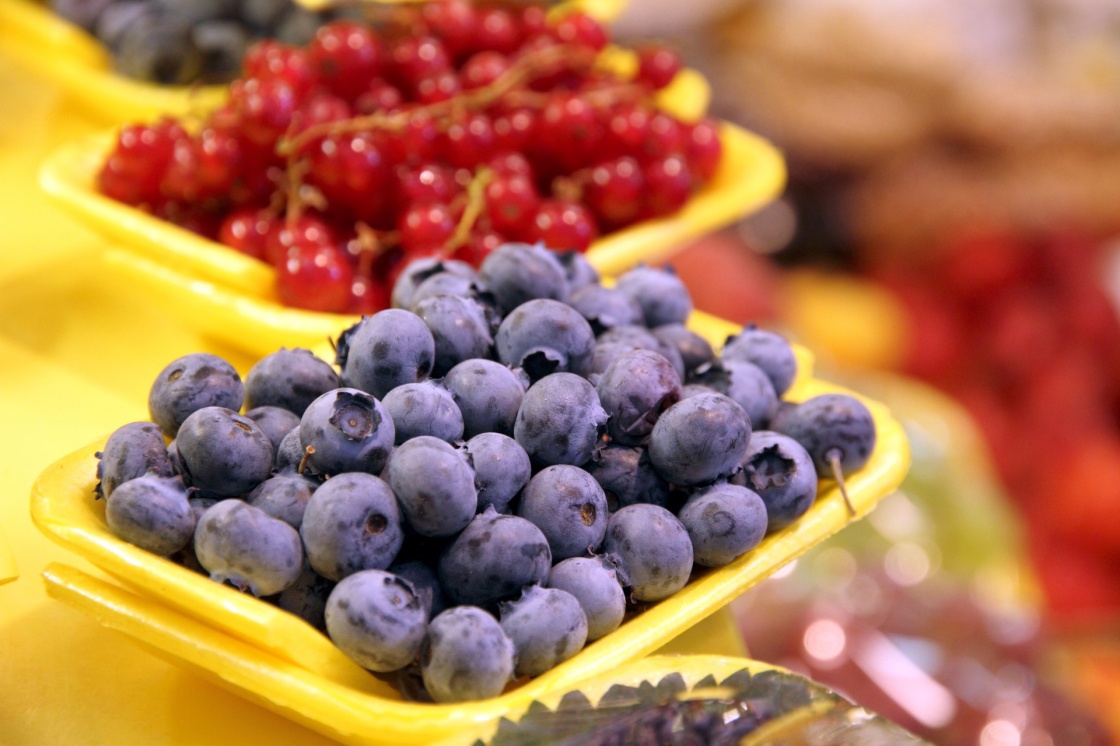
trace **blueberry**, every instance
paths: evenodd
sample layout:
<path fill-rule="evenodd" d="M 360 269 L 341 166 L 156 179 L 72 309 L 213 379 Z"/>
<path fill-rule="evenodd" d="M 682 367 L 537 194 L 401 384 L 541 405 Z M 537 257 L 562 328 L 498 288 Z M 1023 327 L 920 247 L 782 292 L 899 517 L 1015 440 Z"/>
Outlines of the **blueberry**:
<path fill-rule="evenodd" d="M 192 39 L 190 24 L 175 14 L 153 13 L 139 18 L 122 31 L 118 38 L 114 58 L 114 69 L 127 77 L 169 85 L 185 85 L 195 80 L 202 74 L 205 62 L 203 53 Z"/>
<path fill-rule="evenodd" d="M 452 604 L 469 604 L 485 607 L 516 594 L 527 585 L 543 583 L 547 578 L 552 562 L 548 541 L 533 523 L 515 516 L 498 514 L 491 506 L 476 516 L 451 544 L 440 559 L 438 571 L 441 585 Z"/>
<path fill-rule="evenodd" d="M 99 481 L 96 489 L 99 497 L 108 498 L 116 488 L 128 481 L 152 472 L 161 477 L 171 477 L 175 472 L 169 457 L 163 435 L 158 426 L 150 422 L 133 422 L 120 427 L 110 435 L 102 451 L 95 453 L 98 459 L 97 474 Z"/>
<path fill-rule="evenodd" d="M 531 464 L 527 452 L 512 438 L 497 432 L 478 434 L 465 443 L 464 447 L 475 473 L 475 483 L 478 493 L 478 512 L 482 511 L 490 504 L 499 512 L 506 512 L 509 504 L 529 481 L 531 474 Z"/>
<path fill-rule="evenodd" d="M 443 441 L 429 436 L 420 436 L 406 442 L 395 449 L 385 469 L 386 479 L 398 499 L 406 521 L 411 529 L 424 536 L 436 537 L 453 535 L 466 527 L 476 513 L 478 497 L 474 481 L 474 474 L 464 455 Z"/>
<path fill-rule="evenodd" d="M 584 467 L 603 488 L 607 501 L 608 509 L 612 512 L 629 505 L 640 503 L 648 503 L 671 509 L 672 495 L 669 484 L 662 479 L 653 467 L 646 448 L 609 444 L 595 452 L 590 462 Z"/>
<path fill-rule="evenodd" d="M 732 482 L 747 487 L 759 495 L 765 504 L 768 518 L 768 531 L 774 531 L 785 527 L 805 513 L 815 501 L 818 483 L 817 473 L 808 452 L 792 438 L 770 431 L 757 431 L 752 433 L 748 449 L 743 458 L 743 471 L 733 477 Z"/>
<path fill-rule="evenodd" d="M 428 628 L 428 636 L 421 650 L 421 672 L 426 690 L 437 703 L 450 703 L 480 700 L 498 696 L 512 677 L 515 666 L 516 651 L 513 643 L 493 616 L 480 608 L 469 606 L 459 606 L 444 612 L 433 619 Z"/>
<path fill-rule="evenodd" d="M 284 438 L 293 428 L 297 428 L 301 418 L 289 410 L 274 406 L 261 406 L 246 411 L 245 416 L 255 421 L 266 434 L 273 446 L 274 452 L 278 450 Z"/>
<path fill-rule="evenodd" d="M 525 589 L 518 600 L 502 603 L 500 612 L 501 626 L 512 641 L 517 651 L 516 674 L 524 676 L 536 676 L 544 673 L 579 652 L 586 642 L 588 626 L 586 617 L 577 599 L 569 593 L 560 589 L 531 586 Z"/>
<path fill-rule="evenodd" d="M 720 392 L 710 386 L 698 383 L 685 383 L 681 389 L 681 399 L 689 398 L 704 394 L 716 394 Z"/>
<path fill-rule="evenodd" d="M 422 319 L 411 312 L 399 309 L 388 309 L 362 319 L 338 345 L 338 353 L 341 361 L 343 379 L 347 386 L 360 389 L 380 398 L 397 386 L 422 380 L 430 374 L 435 360 L 435 349 L 433 335 Z"/>
<path fill-rule="evenodd" d="M 134 478 L 122 484 L 107 497 L 105 516 L 109 529 L 119 538 L 155 554 L 167 556 L 179 551 L 189 544 L 195 528 L 195 515 L 188 500 L 186 487 L 178 476 L 164 477 L 152 473 Z"/>
<path fill-rule="evenodd" d="M 586 554 L 597 549 L 601 543 L 606 530 L 608 513 L 605 495 L 602 488 L 589 473 L 578 467 L 567 465 L 554 465 L 543 469 L 531 478 L 523 490 L 517 508 L 517 515 L 534 523 L 548 540 L 553 560 L 557 561 Z"/>
<path fill-rule="evenodd" d="M 526 391 L 515 422 L 514 437 L 522 446 L 535 464 L 543 466 L 558 464 L 582 465 L 588 461 L 606 425 L 607 416 L 592 385 L 585 379 L 571 373 L 554 373 L 539 380 Z"/>
<path fill-rule="evenodd" d="M 738 470 L 750 438 L 751 428 L 747 414 L 739 404 L 721 394 L 704 394 L 679 401 L 663 413 L 652 430 L 648 444 L 650 460 L 660 475 L 672 484 L 683 486 L 696 486 L 729 476 Z"/>
<path fill-rule="evenodd" d="M 72 23 L 79 26 L 88 32 L 92 33 L 96 27 L 99 16 L 115 0 L 52 0 L 49 4 L 52 11 Z"/>
<path fill-rule="evenodd" d="M 502 322 L 494 339 L 498 359 L 506 365 L 523 368 L 534 381 L 554 372 L 569 372 L 584 376 L 590 372 L 595 345 L 595 338 L 590 325 L 575 309 L 558 301 L 547 299 L 539 299 L 526 302 L 509 313 Z"/>
<path fill-rule="evenodd" d="M 327 392 L 340 387 L 339 376 L 329 364 L 308 350 L 298 349 L 281 349 L 262 358 L 250 369 L 245 379 L 245 408 L 252 409 L 263 406 L 281 407 L 301 417 L 312 401 Z"/>
<path fill-rule="evenodd" d="M 334 476 L 317 489 L 307 504 L 300 532 L 310 564 L 319 574 L 336 581 L 361 570 L 387 568 L 394 559 L 403 544 L 401 517 L 397 501 L 388 484 L 379 478 L 365 473 L 353 472 Z"/>
<path fill-rule="evenodd" d="M 298 467 L 304 458 L 305 452 L 300 440 L 299 424 L 285 435 L 276 450 L 274 464 L 276 469 L 283 469 L 287 467 Z"/>
<path fill-rule="evenodd" d="M 679 512 L 678 517 L 687 531 L 692 543 L 695 564 L 707 567 L 716 567 L 726 565 L 756 546 L 767 533 L 767 514 L 765 505 L 758 495 L 745 487 L 719 482 L 694 494 Z"/>
<path fill-rule="evenodd" d="M 472 280 L 476 279 L 475 270 L 467 263 L 456 260 L 444 260 L 432 258 L 422 258 L 410 262 L 398 276 L 392 290 L 391 301 L 393 307 L 401 309 L 410 309 L 413 304 L 413 295 L 417 287 L 423 282 L 434 275 L 445 272 L 462 276 Z"/>
<path fill-rule="evenodd" d="M 384 571 L 372 569 L 350 575 L 337 584 L 328 598 L 325 615 L 327 632 L 334 644 L 345 654 L 361 666 L 371 671 L 384 672 L 400 670 L 416 659 L 427 631 L 427 616 L 413 586 L 407 581 Z"/>
<path fill-rule="evenodd" d="M 396 434 L 395 441 L 397 446 L 410 439 L 423 435 L 432 436 L 448 442 L 455 442 L 462 439 L 464 430 L 463 416 L 450 393 L 440 385 L 429 380 L 399 386 L 386 394 L 382 401 L 394 424 Z"/>
<path fill-rule="evenodd" d="M 441 272 L 427 278 L 415 288 L 408 310 L 418 314 L 420 305 L 431 298 L 443 296 L 455 297 L 464 300 L 472 300 L 478 288 L 473 278 L 449 272 Z M 477 310 L 482 313 L 481 305 Z"/>
<path fill-rule="evenodd" d="M 278 607 L 299 617 L 320 631 L 325 631 L 325 609 L 328 597 L 335 586 L 334 582 L 316 573 L 306 562 L 296 581 L 271 599 Z"/>
<path fill-rule="evenodd" d="M 303 553 L 299 533 L 286 523 L 239 500 L 224 500 L 208 509 L 199 520 L 195 531 L 194 546 L 198 560 L 210 573 L 212 579 L 218 582 L 227 582 L 241 590 L 248 590 L 258 597 L 277 594 L 295 583 L 303 567 Z"/>
<path fill-rule="evenodd" d="M 592 641 L 602 637 L 619 627 L 625 615 L 625 594 L 619 580 L 613 560 L 607 557 L 573 557 L 557 563 L 550 572 L 547 585 L 567 592 L 576 598 L 585 613 L 588 625 L 587 640 Z"/>
<path fill-rule="evenodd" d="M 687 583 L 693 566 L 693 554 L 692 543 L 687 531 L 679 519 L 663 507 L 646 504 L 637 504 L 622 508 L 610 517 L 604 546 L 606 553 L 618 556 L 619 566 L 630 585 L 632 597 L 638 601 L 657 602 L 673 594 Z"/>
<path fill-rule="evenodd" d="M 449 371 L 441 383 L 452 395 L 462 414 L 464 425 L 464 437 L 471 438 L 483 432 L 497 432 L 512 436 L 515 420 L 525 392 L 525 387 L 516 374 L 507 367 L 495 361 L 483 359 L 474 359 L 461 362 Z"/>
<path fill-rule="evenodd" d="M 760 329 L 751 324 L 737 335 L 728 338 L 721 352 L 721 357 L 727 360 L 742 360 L 756 365 L 762 369 L 770 379 L 778 396 L 782 396 L 792 384 L 797 372 L 797 361 L 791 346 L 785 338 L 778 334 Z"/>
<path fill-rule="evenodd" d="M 863 403 L 851 396 L 842 394 L 825 394 L 806 400 L 790 410 L 781 420 L 781 432 L 799 442 L 811 456 L 818 475 L 825 478 L 834 476 L 831 461 L 836 456 L 841 472 L 846 473 L 862 468 L 870 457 L 876 442 L 875 424 L 870 412 Z"/>
<path fill-rule="evenodd" d="M 877 440 L 874 420 L 866 406 L 856 398 L 842 394 L 826 394 L 815 397 L 779 413 L 771 427 L 799 442 L 810 455 L 819 477 L 836 479 L 849 514 L 855 515 L 843 477 L 847 473 L 862 468 L 870 458 Z"/>
<path fill-rule="evenodd" d="M 175 438 L 181 425 L 190 414 L 205 407 L 214 406 L 239 411 L 243 402 L 243 384 L 237 372 L 228 362 L 214 355 L 203 353 L 194 353 L 177 359 L 164 368 L 153 383 L 149 395 L 149 409 L 151 418 L 167 437 Z"/>
<path fill-rule="evenodd" d="M 607 432 L 613 441 L 627 445 L 639 445 L 646 441 L 661 413 L 679 399 L 681 383 L 679 376 L 668 360 L 658 353 L 647 350 L 634 349 L 621 354 L 604 372 L 596 384 L 596 389 L 603 407 L 608 415 Z"/>
<path fill-rule="evenodd" d="M 319 481 L 310 477 L 299 474 L 293 466 L 282 469 L 261 483 L 245 497 L 247 503 L 262 510 L 270 516 L 282 520 L 298 530 L 302 522 L 306 507 L 313 493 L 319 487 Z"/>
<path fill-rule="evenodd" d="M 554 254 L 564 270 L 571 292 L 587 284 L 599 284 L 600 276 L 598 272 L 588 261 L 585 255 L 578 251 L 558 251 Z"/>
<path fill-rule="evenodd" d="M 479 269 L 479 278 L 493 295 L 501 312 L 507 314 L 525 302 L 536 299 L 550 299 L 566 302 L 569 290 L 566 272 L 555 254 L 543 246 L 514 243 L 508 243 L 500 246 L 486 256 Z"/>
<path fill-rule="evenodd" d="M 184 421 L 176 439 L 175 466 L 187 483 L 212 495 L 226 497 L 244 495 L 270 476 L 274 461 L 273 447 L 267 435 L 256 422 L 231 410 L 220 407 L 206 407 L 194 412 Z"/>
<path fill-rule="evenodd" d="M 640 266 L 627 271 L 618 278 L 616 286 L 620 291 L 634 299 L 641 308 L 646 325 L 651 328 L 667 324 L 684 323 L 692 310 L 692 302 L 687 288 L 670 268 L 663 269 L 644 266 Z"/>
<path fill-rule="evenodd" d="M 413 586 L 425 610 L 428 620 L 442 612 L 447 606 L 445 598 L 436 573 L 428 563 L 420 560 L 411 560 L 403 562 L 397 562 L 389 566 L 388 571 L 410 582 Z"/>
<path fill-rule="evenodd" d="M 753 429 L 763 429 L 767 427 L 777 410 L 778 398 L 770 379 L 762 369 L 751 363 L 739 360 L 722 360 L 701 367 L 694 375 L 693 381 L 707 386 L 727 396 L 738 403 L 747 413 Z"/>
<path fill-rule="evenodd" d="M 596 284 L 588 284 L 572 292 L 568 303 L 588 321 L 596 335 L 616 326 L 641 324 L 643 321 L 642 310 L 631 297 L 614 288 L 609 288 Z"/>
<path fill-rule="evenodd" d="M 489 357 L 493 342 L 490 331 L 490 325 L 484 308 L 473 299 L 449 295 L 438 295 L 419 302 L 415 307 L 415 312 L 427 325 L 432 334 L 435 347 L 435 359 L 432 375 L 442 377 L 456 365 L 465 360 Z"/>
<path fill-rule="evenodd" d="M 683 381 L 685 374 L 685 366 L 680 353 L 675 346 L 664 341 L 653 334 L 651 330 L 639 325 L 621 325 L 604 331 L 596 337 L 596 345 L 623 345 L 629 348 L 650 350 L 662 354 L 673 366 Z M 611 358 L 603 362 L 610 362 Z M 601 372 L 598 368 L 594 369 Z"/>
<path fill-rule="evenodd" d="M 319 473 L 331 475 L 349 471 L 361 471 L 377 475 L 383 469 L 395 440 L 395 428 L 392 420 L 379 400 L 363 391 L 350 388 L 341 388 L 322 395 L 309 406 L 302 417 L 300 427 L 300 442 L 305 450 L 309 446 L 314 449 L 309 459 L 310 466 Z"/>
<path fill-rule="evenodd" d="M 276 25 L 273 32 L 276 40 L 288 45 L 300 47 L 305 46 L 310 43 L 322 22 L 319 15 L 303 8 L 293 4 L 286 11 Z"/>
<path fill-rule="evenodd" d="M 672 346 L 679 352 L 687 374 L 704 364 L 712 362 L 715 358 L 714 352 L 708 341 L 682 324 L 677 323 L 659 326 L 651 330 L 653 335 L 663 343 Z"/>

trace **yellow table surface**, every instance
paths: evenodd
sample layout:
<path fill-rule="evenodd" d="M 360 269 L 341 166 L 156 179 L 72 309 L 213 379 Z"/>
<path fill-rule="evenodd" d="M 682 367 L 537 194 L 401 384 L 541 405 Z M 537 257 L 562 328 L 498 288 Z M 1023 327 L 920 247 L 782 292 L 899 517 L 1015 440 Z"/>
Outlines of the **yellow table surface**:
<path fill-rule="evenodd" d="M 10 547 L 18 578 L 0 586 L 0 742 L 6 746 L 160 744 L 268 743 L 272 746 L 327 744 L 329 740 L 157 658 L 88 617 L 46 597 L 40 572 L 49 562 L 62 561 L 100 575 L 91 565 L 48 541 L 32 526 L 29 516 L 29 489 L 35 477 L 52 461 L 129 421 L 147 419 L 146 400 L 151 381 L 170 359 L 198 350 L 222 355 L 244 374 L 254 361 L 162 318 L 114 282 L 101 266 L 102 240 L 61 214 L 40 192 L 35 181 L 38 165 L 52 147 L 102 126 L 87 120 L 46 83 L 0 55 L 0 405 L 0 581 L 14 572 L 5 549 Z M 728 611 L 724 611 L 670 644 L 670 652 L 744 654 Z"/>

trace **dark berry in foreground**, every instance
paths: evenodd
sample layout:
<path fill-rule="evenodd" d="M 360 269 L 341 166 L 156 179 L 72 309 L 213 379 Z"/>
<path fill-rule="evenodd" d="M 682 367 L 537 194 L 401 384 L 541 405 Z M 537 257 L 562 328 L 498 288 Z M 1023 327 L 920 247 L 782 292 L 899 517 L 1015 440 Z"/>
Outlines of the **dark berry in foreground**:
<path fill-rule="evenodd" d="M 547 578 L 552 562 L 548 541 L 539 529 L 529 521 L 515 516 L 498 514 L 491 506 L 476 516 L 447 549 L 439 563 L 440 582 L 450 601 L 455 604 L 469 604 L 487 607 L 500 600 L 511 597 L 527 585 L 543 583 Z"/>
<path fill-rule="evenodd" d="M 134 478 L 121 485 L 108 496 L 106 507 L 106 521 L 113 534 L 127 542 L 158 555 L 167 556 L 179 551 L 190 543 L 195 528 L 195 514 L 188 501 L 186 488 L 179 477 L 161 477 L 153 473 Z"/>
<path fill-rule="evenodd" d="M 411 528 L 422 536 L 435 537 L 451 536 L 464 529 L 475 515 L 478 501 L 473 472 L 464 455 L 444 441 L 430 436 L 418 436 L 400 445 L 394 450 L 385 470 L 386 480 L 399 501 L 405 519 Z"/>
<path fill-rule="evenodd" d="M 149 394 L 149 409 L 152 419 L 167 437 L 174 438 L 184 420 L 194 412 L 205 407 L 216 406 L 236 411 L 240 411 L 243 401 L 243 384 L 236 370 L 222 358 L 206 353 L 192 353 L 175 360 L 162 370 L 154 382 Z"/>
<path fill-rule="evenodd" d="M 575 374 L 562 372 L 546 376 L 531 386 L 525 394 L 515 422 L 514 437 L 522 446 L 535 464 L 545 466 L 555 464 L 583 465 L 589 460 L 607 421 L 607 416 L 592 385 L 585 379 Z"/>
<path fill-rule="evenodd" d="M 340 388 L 320 396 L 305 411 L 300 424 L 300 441 L 304 449 L 312 448 L 308 462 L 317 473 L 330 475 L 351 471 L 360 471 L 378 475 L 383 469 L 395 441 L 395 428 L 391 418 L 378 400 L 364 391 L 350 388 Z"/>
<path fill-rule="evenodd" d="M 334 644 L 345 654 L 361 666 L 371 671 L 388 672 L 404 668 L 417 657 L 427 630 L 427 614 L 411 583 L 388 572 L 372 569 L 350 575 L 337 584 L 328 599 L 325 615 L 327 632 Z"/>
<path fill-rule="evenodd" d="M 517 509 L 517 515 L 534 523 L 547 538 L 554 561 L 580 556 L 596 550 L 601 543 L 606 530 L 608 515 L 606 498 L 602 488 L 589 473 L 578 467 L 569 465 L 555 465 L 543 469 L 533 476 L 522 491 Z"/>
<path fill-rule="evenodd" d="M 473 701 L 498 696 L 513 676 L 516 654 L 514 645 L 496 619 L 484 610 L 471 606 L 457 606 L 436 616 L 429 625 L 427 638 L 421 652 L 421 671 L 425 687 L 435 701 L 441 703 Z"/>
<path fill-rule="evenodd" d="M 272 444 L 264 430 L 253 420 L 234 411 L 220 407 L 206 407 L 191 414 L 184 422 L 175 441 L 176 448 L 174 458 L 177 469 L 188 484 L 212 495 L 231 497 L 245 494 L 269 477 L 273 469 L 274 455 Z"/>
<path fill-rule="evenodd" d="M 317 489 L 307 504 L 300 532 L 310 564 L 319 574 L 336 581 L 361 570 L 386 568 L 395 558 L 403 542 L 402 522 L 397 501 L 389 487 L 383 480 L 369 474 L 354 472 L 334 476 Z"/>
<path fill-rule="evenodd" d="M 584 611 L 588 624 L 587 640 L 592 641 L 604 636 L 619 627 L 625 615 L 626 598 L 614 562 L 610 557 L 573 557 L 557 563 L 550 572 L 547 585 L 567 592 L 576 597 Z"/>
<path fill-rule="evenodd" d="M 343 379 L 348 385 L 381 397 L 397 386 L 422 380 L 430 374 L 435 360 L 435 344 L 431 332 L 422 319 L 411 312 L 399 309 L 387 309 L 362 320 L 346 335 L 345 344 L 340 340 L 338 349 Z"/>
<path fill-rule="evenodd" d="M 531 586 L 526 588 L 518 600 L 502 603 L 500 612 L 501 626 L 512 641 L 517 651 L 516 672 L 520 675 L 537 677 L 582 650 L 587 638 L 587 619 L 577 599 L 569 593 L 560 589 Z"/>
<path fill-rule="evenodd" d="M 340 386 L 339 377 L 331 366 L 308 350 L 298 349 L 281 349 L 262 358 L 251 368 L 245 379 L 245 408 L 252 409 L 263 406 L 274 406 L 289 410 L 298 416 L 302 415 L 311 402 L 323 394 Z"/>
<path fill-rule="evenodd" d="M 618 556 L 619 566 L 624 573 L 631 589 L 631 596 L 638 601 L 656 601 L 666 598 L 682 588 L 688 581 L 693 565 L 693 547 L 687 531 L 679 519 L 666 509 L 654 505 L 636 504 L 621 509 L 612 515 L 609 522 L 604 548 L 607 553 Z"/>
<path fill-rule="evenodd" d="M 216 582 L 227 582 L 242 590 L 248 590 L 258 597 L 279 593 L 295 583 L 303 567 L 303 551 L 298 532 L 289 525 L 239 500 L 224 500 L 208 509 L 199 520 L 195 531 L 194 546 L 197 558 Z"/>
<path fill-rule="evenodd" d="M 96 454 L 98 459 L 97 474 L 99 481 L 97 490 L 100 497 L 107 498 L 121 484 L 144 475 L 150 471 L 161 477 L 170 477 L 175 473 L 168 454 L 163 435 L 158 426 L 150 422 L 133 422 L 120 427 L 110 435 L 102 451 Z"/>
<path fill-rule="evenodd" d="M 740 405 L 722 394 L 703 394 L 680 400 L 662 414 L 651 432 L 648 446 L 651 462 L 660 475 L 672 484 L 684 486 L 697 486 L 729 476 L 739 469 L 742 457 L 746 450 L 751 433 L 751 426 L 746 413 Z"/>
<path fill-rule="evenodd" d="M 747 451 L 743 458 L 743 470 L 732 478 L 732 482 L 749 488 L 761 497 L 766 507 L 768 518 L 768 531 L 772 532 L 785 527 L 805 513 L 815 501 L 818 482 L 817 473 L 808 452 L 796 441 L 789 437 L 770 431 L 757 431 L 752 434 Z"/>
<path fill-rule="evenodd" d="M 738 334 L 728 338 L 721 352 L 721 357 L 726 360 L 742 360 L 756 365 L 765 372 L 773 384 L 776 394 L 780 397 L 786 392 L 796 376 L 797 362 L 792 347 L 784 337 L 775 333 L 757 328 L 751 325 Z"/>
<path fill-rule="evenodd" d="M 720 483 L 704 489 L 693 495 L 677 514 L 692 540 L 694 563 L 707 567 L 716 567 L 728 564 L 757 545 L 766 534 L 767 516 L 764 503 L 758 495 L 745 487 L 724 483 Z"/>

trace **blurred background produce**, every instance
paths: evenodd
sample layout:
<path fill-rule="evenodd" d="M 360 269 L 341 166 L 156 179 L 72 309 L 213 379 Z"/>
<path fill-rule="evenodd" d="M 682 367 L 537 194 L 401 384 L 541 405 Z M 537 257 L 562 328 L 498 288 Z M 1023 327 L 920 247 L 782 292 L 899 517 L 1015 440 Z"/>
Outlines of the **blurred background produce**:
<path fill-rule="evenodd" d="M 791 179 L 783 199 L 735 229 L 696 243 L 674 261 L 702 308 L 738 321 L 770 318 L 817 352 L 822 367 L 892 404 L 915 442 L 915 463 L 897 509 L 889 504 L 779 580 L 766 584 L 739 610 L 750 651 L 829 683 L 938 743 L 1098 743 L 1116 739 L 1120 676 L 1115 666 L 1120 627 L 1120 287 L 1120 3 L 1037 0 L 1030 2 L 851 2 L 840 0 L 729 2 L 690 3 L 686 19 L 672 3 L 636 2 L 614 27 L 618 35 L 668 36 L 713 83 L 713 112 L 768 136 L 785 151 Z M 848 657 L 868 629 L 897 645 L 954 706 L 926 723 L 883 694 L 891 688 Z M 1008 588 L 1020 613 L 1039 615 L 1013 644 L 993 631 L 990 603 Z M 809 651 L 812 623 L 834 620 L 854 647 L 824 664 Z M 1022 561 L 1020 578 L 1037 593 L 987 573 L 976 548 Z M 1034 683 L 1007 696 L 998 672 L 1011 664 L 1027 666 Z M 982 682 L 996 693 L 984 703 L 969 699 L 966 689 Z M 920 580 L 898 578 L 898 562 L 925 567 Z M 872 371 L 890 371 L 926 382 L 948 396 Z M 1013 740 L 999 713 L 1009 706 L 1016 714 Z M 889 525 L 899 514 L 916 523 L 900 534 Z M 975 442 L 960 430 L 974 425 L 980 436 Z M 891 381 L 889 392 L 876 392 L 875 381 Z M 962 460 L 989 474 L 968 474 Z M 934 457 L 922 444 L 950 450 Z"/>

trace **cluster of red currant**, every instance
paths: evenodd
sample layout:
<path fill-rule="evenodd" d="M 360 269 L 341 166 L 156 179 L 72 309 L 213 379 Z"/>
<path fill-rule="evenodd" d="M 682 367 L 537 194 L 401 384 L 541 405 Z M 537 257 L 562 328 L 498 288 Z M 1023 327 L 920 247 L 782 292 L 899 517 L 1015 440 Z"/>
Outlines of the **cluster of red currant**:
<path fill-rule="evenodd" d="M 713 120 L 685 123 L 654 107 L 652 96 L 678 73 L 681 59 L 662 45 L 639 49 L 637 75 L 627 80 L 607 69 L 600 54 L 609 38 L 597 20 L 577 11 L 553 20 L 541 5 L 479 6 L 465 0 L 439 0 L 421 5 L 382 10 L 367 22 L 336 21 L 324 26 L 304 49 L 263 41 L 245 55 L 242 77 L 231 85 L 229 103 L 191 130 L 174 120 L 124 127 L 98 178 L 101 192 L 266 261 L 278 270 L 278 294 L 285 305 L 320 311 L 367 314 L 385 306 L 396 268 L 419 256 L 443 254 L 476 264 L 504 241 L 542 242 L 553 248 L 584 250 L 600 234 L 676 211 L 715 171 L 722 151 Z"/>

